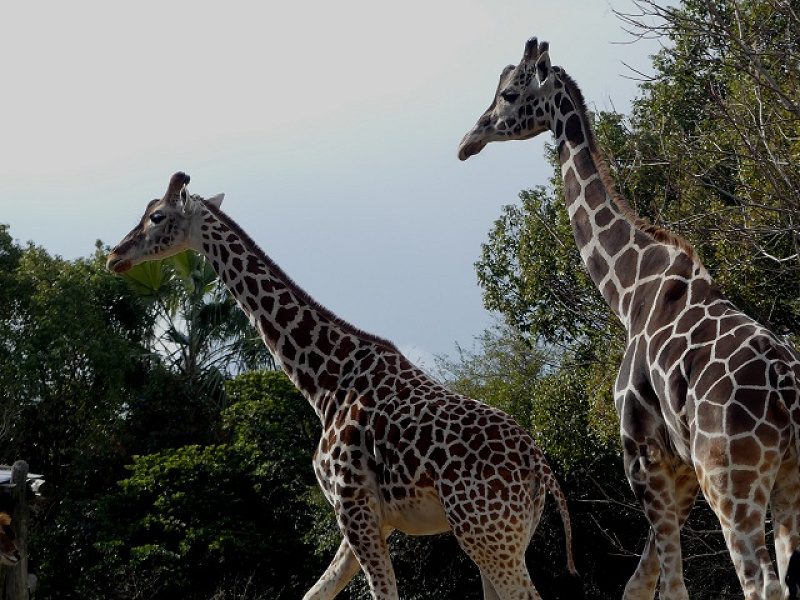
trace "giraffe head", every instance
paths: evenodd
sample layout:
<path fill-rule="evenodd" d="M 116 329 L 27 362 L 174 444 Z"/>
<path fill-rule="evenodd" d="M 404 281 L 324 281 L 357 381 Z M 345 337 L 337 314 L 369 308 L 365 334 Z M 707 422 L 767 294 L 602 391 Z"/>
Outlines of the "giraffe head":
<path fill-rule="evenodd" d="M 106 267 L 112 272 L 123 273 L 138 263 L 168 257 L 190 248 L 191 234 L 200 211 L 198 209 L 203 201 L 219 206 L 225 196 L 221 194 L 205 200 L 198 196 L 189 194 L 187 188 L 190 178 L 183 171 L 173 174 L 163 198 L 152 200 L 148 205 L 139 223 L 112 251 L 108 257 Z"/>
<path fill-rule="evenodd" d="M 556 77 L 550 62 L 547 42 L 539 43 L 535 37 L 527 41 L 522 59 L 518 65 L 509 65 L 502 71 L 493 102 L 462 140 L 458 149 L 459 160 L 464 160 L 478 153 L 490 142 L 497 141 L 529 139 L 547 130 L 551 130 L 554 111 L 551 103 Z"/>

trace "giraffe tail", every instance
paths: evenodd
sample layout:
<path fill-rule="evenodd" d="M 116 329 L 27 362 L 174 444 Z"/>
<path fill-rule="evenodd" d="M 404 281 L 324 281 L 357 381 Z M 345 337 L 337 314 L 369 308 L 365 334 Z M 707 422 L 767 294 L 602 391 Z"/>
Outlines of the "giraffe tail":
<path fill-rule="evenodd" d="M 570 517 L 565 496 L 550 467 L 545 464 L 546 468 L 542 469 L 540 474 L 544 484 L 553 496 L 555 500 L 560 513 L 564 529 L 566 541 L 566 546 L 567 564 L 569 572 L 575 577 L 579 577 L 578 573 L 575 566 L 572 550 L 572 533 Z"/>

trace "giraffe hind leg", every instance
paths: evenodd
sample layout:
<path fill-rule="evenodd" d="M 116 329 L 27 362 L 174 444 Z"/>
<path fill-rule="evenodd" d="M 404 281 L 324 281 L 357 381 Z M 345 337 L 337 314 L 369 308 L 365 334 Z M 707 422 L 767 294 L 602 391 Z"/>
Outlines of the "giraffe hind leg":
<path fill-rule="evenodd" d="M 534 483 L 534 490 L 533 509 L 531 513 L 530 533 L 528 537 L 528 545 L 529 545 L 541 518 L 544 506 L 546 494 L 546 489 L 537 478 Z M 491 581 L 481 569 L 481 579 L 482 583 L 484 600 L 501 600 Z"/>
<path fill-rule="evenodd" d="M 795 453 L 790 457 L 784 457 L 770 497 L 770 507 L 772 515 L 772 527 L 774 534 L 774 545 L 779 579 L 788 588 L 789 598 L 796 597 L 800 580 L 800 511 L 800 473 Z"/>
<path fill-rule="evenodd" d="M 767 510 L 766 491 L 772 487 L 775 477 L 762 472 L 763 480 L 752 482 L 750 489 L 762 489 L 751 493 L 751 497 L 730 502 L 725 500 L 736 497 L 735 491 L 724 488 L 714 487 L 713 483 L 719 480 L 701 476 L 704 494 L 723 527 L 724 538 L 746 600 L 780 600 L 782 595 L 781 585 L 774 568 L 767 548 L 765 531 Z M 736 518 L 742 514 L 746 515 L 746 519 Z"/>
<path fill-rule="evenodd" d="M 657 548 L 656 549 L 655 540 L 652 528 L 649 528 L 644 548 L 641 555 L 639 562 L 635 571 L 626 584 L 623 595 L 623 600 L 651 600 L 654 598 L 660 572 Z"/>
<path fill-rule="evenodd" d="M 537 478 L 536 482 L 537 490 L 534 496 L 533 503 L 533 511 L 531 511 L 530 533 L 526 547 L 530 545 L 530 541 L 542 516 L 545 498 L 547 491 Z M 497 593 L 489 578 L 481 569 L 481 582 L 483 585 L 483 600 L 503 600 Z M 538 596 L 530 596 L 535 598 Z"/>
<path fill-rule="evenodd" d="M 675 492 L 678 476 L 666 450 L 653 438 L 647 438 L 639 445 L 623 434 L 623 445 L 625 456 L 626 473 L 630 485 L 641 505 L 650 525 L 660 569 L 660 597 L 669 598 L 673 600 L 688 600 L 688 593 L 683 576 L 680 537 L 681 522 L 680 517 L 681 506 L 676 500 Z M 639 564 L 643 568 L 652 569 L 652 549 L 643 558 L 648 560 L 645 565 Z M 640 588 L 638 592 L 644 594 L 638 598 L 650 598 L 649 591 Z M 637 583 L 629 581 L 629 586 Z"/>
<path fill-rule="evenodd" d="M 488 562 L 469 554 L 480 568 L 485 600 L 542 600 L 529 576 L 523 560 L 510 561 L 502 565 L 497 561 Z"/>
<path fill-rule="evenodd" d="M 485 600 L 541 600 L 525 566 L 525 551 L 530 540 L 534 520 L 538 521 L 541 511 L 542 501 L 536 502 L 544 493 L 543 485 L 535 489 L 528 480 L 511 485 L 503 500 L 510 505 L 507 513 L 502 506 L 494 510 L 490 509 L 487 498 L 473 496 L 469 497 L 450 498 L 448 504 L 451 509 L 456 505 L 469 505 L 483 507 L 482 514 L 465 515 L 462 519 L 456 515 L 465 513 L 460 510 L 447 510 L 453 531 L 462 548 L 480 569 Z"/>

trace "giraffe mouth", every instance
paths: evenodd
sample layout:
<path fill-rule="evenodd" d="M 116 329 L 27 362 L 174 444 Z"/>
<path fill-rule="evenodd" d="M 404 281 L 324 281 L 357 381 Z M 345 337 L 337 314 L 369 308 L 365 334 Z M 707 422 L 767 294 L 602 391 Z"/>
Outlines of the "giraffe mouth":
<path fill-rule="evenodd" d="M 106 265 L 107 270 L 114 273 L 119 274 L 124 273 L 128 271 L 132 268 L 132 264 L 130 260 L 129 260 L 114 256 L 113 254 L 108 257 Z"/>
<path fill-rule="evenodd" d="M 461 144 L 458 151 L 458 158 L 463 161 L 474 155 L 478 154 L 486 145 L 486 142 L 482 141 L 467 142 L 465 139 Z"/>

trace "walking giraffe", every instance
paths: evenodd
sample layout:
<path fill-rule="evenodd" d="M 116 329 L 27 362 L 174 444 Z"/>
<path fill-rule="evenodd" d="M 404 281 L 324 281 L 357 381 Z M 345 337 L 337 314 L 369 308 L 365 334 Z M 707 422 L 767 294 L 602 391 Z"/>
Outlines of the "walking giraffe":
<path fill-rule="evenodd" d="M 188 175 L 175 173 L 163 198 L 150 202 L 140 222 L 108 256 L 107 269 L 121 274 L 136 264 L 192 249 L 205 255 L 291 380 L 309 401 L 322 422 L 322 436 L 314 458 L 315 473 L 324 494 L 333 507 L 344 538 L 329 568 L 305 596 L 305 600 L 333 599 L 362 566 L 374 600 L 398 600 L 398 592 L 385 540 L 394 529 L 417 536 L 453 531 L 460 544 L 480 569 L 485 598 L 492 600 L 527 600 L 540 598 L 526 570 L 524 555 L 543 510 L 545 489 L 549 489 L 558 504 L 566 534 L 568 569 L 576 574 L 572 557 L 570 521 L 565 498 L 546 460 L 527 432 L 501 411 L 447 390 L 406 359 L 393 344 L 349 325 L 310 298 L 219 208 L 223 195 L 206 199 L 187 193 Z"/>
<path fill-rule="evenodd" d="M 527 41 L 521 63 L 504 68 L 492 104 L 460 143 L 458 154 L 462 161 L 480 152 L 488 142 L 530 138 L 549 130 L 554 134 L 564 185 L 564 196 L 578 248 L 594 283 L 627 330 L 627 346 L 615 386 L 615 404 L 619 415 L 626 476 L 651 526 L 640 562 L 625 589 L 625 600 L 653 598 L 660 577 L 660 597 L 680 600 L 688 598 L 682 572 L 680 532 L 700 488 L 721 522 L 726 543 L 746 598 L 776 600 L 783 594 L 765 545 L 765 521 L 768 504 L 772 512 L 778 568 L 781 577 L 786 575 L 789 558 L 800 540 L 800 473 L 798 469 L 800 410 L 800 357 L 794 349 L 738 310 L 721 293 L 691 247 L 680 238 L 641 219 L 614 190 L 597 149 L 580 89 L 560 67 L 551 66 L 547 42 Z"/>

